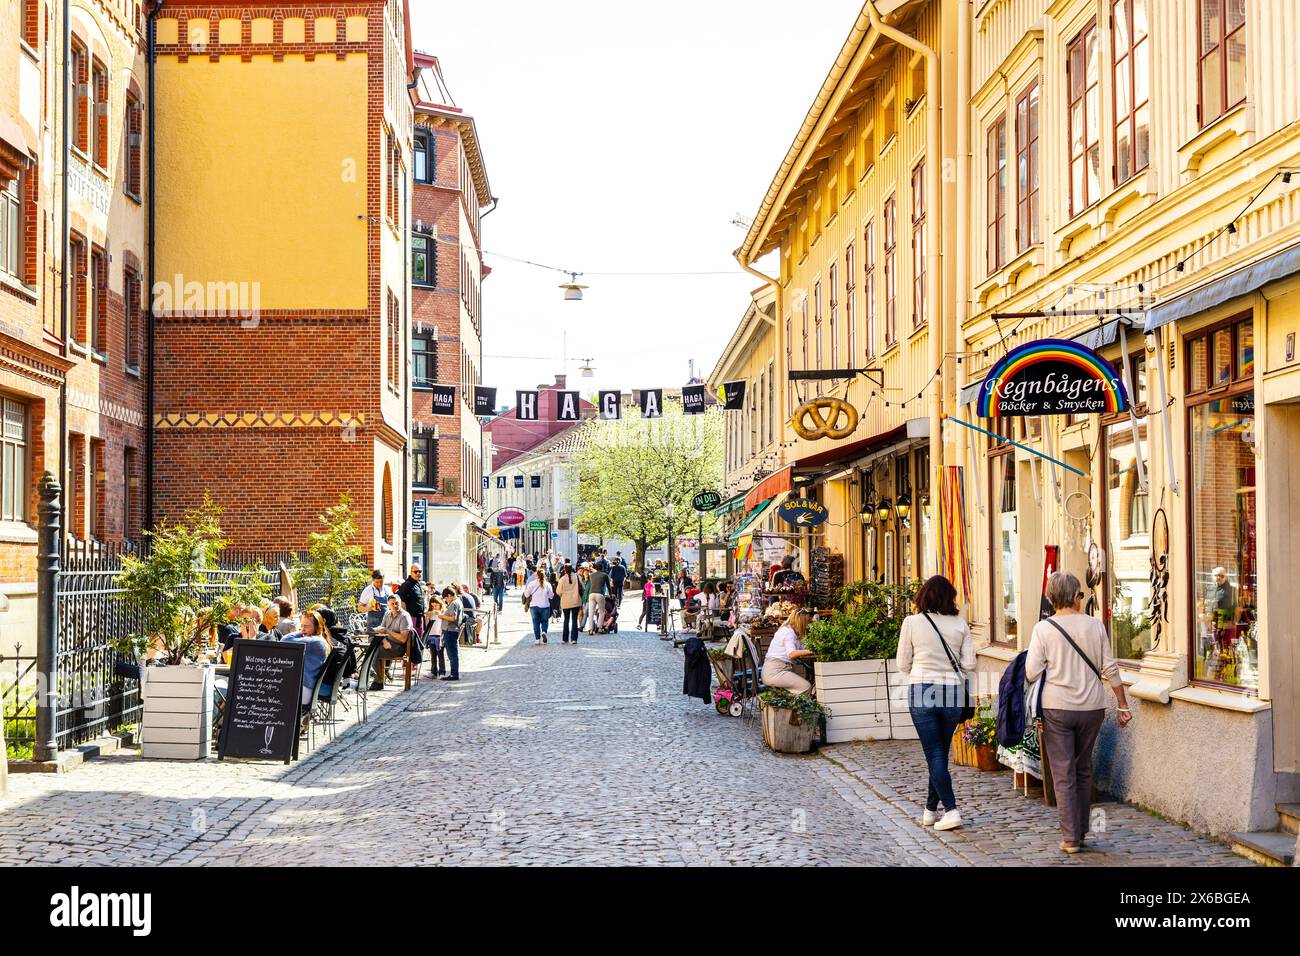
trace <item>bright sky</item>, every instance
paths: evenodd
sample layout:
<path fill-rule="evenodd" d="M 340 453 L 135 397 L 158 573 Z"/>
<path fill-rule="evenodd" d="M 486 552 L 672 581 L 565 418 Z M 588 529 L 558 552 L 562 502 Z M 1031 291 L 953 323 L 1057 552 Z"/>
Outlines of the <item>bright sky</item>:
<path fill-rule="evenodd" d="M 483 283 L 484 384 L 499 387 L 498 402 L 513 405 L 515 390 L 549 382 L 567 366 L 571 387 L 586 390 L 684 385 L 692 357 L 701 376 L 709 374 L 759 282 L 736 266 L 732 254 L 745 232 L 730 222 L 739 213 L 751 218 L 861 7 L 861 0 L 666 0 L 649 6 L 597 0 L 477 0 L 458 4 L 417 0 L 412 5 L 414 47 L 438 57 L 456 104 L 475 117 L 491 185 L 501 205 L 483 221 L 483 242 L 493 274 Z M 564 302 L 558 286 L 566 277 L 491 255 L 497 253 L 586 273 L 584 302 Z M 717 272 L 733 274 L 701 276 L 598 276 L 597 272 Z M 594 379 L 578 378 L 578 366 L 589 357 L 595 367 Z"/>

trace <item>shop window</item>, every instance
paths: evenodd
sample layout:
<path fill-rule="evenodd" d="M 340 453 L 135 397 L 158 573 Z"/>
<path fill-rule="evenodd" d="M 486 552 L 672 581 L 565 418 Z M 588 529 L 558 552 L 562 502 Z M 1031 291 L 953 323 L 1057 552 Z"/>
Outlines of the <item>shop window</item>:
<path fill-rule="evenodd" d="M 1041 241 L 1039 199 L 1039 87 L 1036 79 L 1018 98 L 1016 103 L 1017 197 L 1017 218 L 1016 222 L 1017 252 L 1023 252 Z"/>
<path fill-rule="evenodd" d="M 1075 216 L 1098 201 L 1100 197 L 1100 121 L 1098 36 L 1097 23 L 1094 19 L 1067 46 L 1068 137 L 1070 217 Z"/>
<path fill-rule="evenodd" d="M 1006 262 L 1006 251 L 1005 234 L 1006 228 L 1007 154 L 1006 117 L 999 117 L 987 132 L 986 159 L 987 194 L 986 199 L 986 271 L 991 275 L 997 272 Z"/>
<path fill-rule="evenodd" d="M 0 520 L 24 522 L 27 516 L 28 482 L 28 408 L 24 403 L 7 397 L 2 400 L 3 420 L 0 438 Z"/>
<path fill-rule="evenodd" d="M 1149 462 L 1146 420 L 1141 419 L 1138 428 L 1138 440 L 1135 445 L 1132 424 L 1127 421 L 1116 421 L 1105 428 L 1105 548 L 1107 567 L 1105 607 L 1114 656 L 1120 660 L 1139 660 L 1151 647 L 1151 604 L 1152 592 L 1150 576 L 1149 498 L 1138 482 L 1137 459 Z"/>
<path fill-rule="evenodd" d="M 1201 127 L 1206 126 L 1245 100 L 1246 92 L 1246 0 L 1199 0 L 1199 91 L 1198 114 Z"/>
<path fill-rule="evenodd" d="M 995 543 L 995 564 L 990 575 L 992 584 L 992 639 L 997 642 L 1015 645 L 1018 641 L 1018 609 L 1016 575 L 1018 551 L 1018 523 L 1015 460 L 1007 445 L 1005 450 L 1000 450 L 990 457 L 991 484 L 990 515 L 992 523 L 992 538 Z"/>
<path fill-rule="evenodd" d="M 918 551 L 916 574 L 918 578 L 924 579 L 939 572 L 937 557 L 934 546 L 933 509 L 930 502 L 930 453 L 928 448 L 919 448 L 914 452 L 915 466 L 915 491 L 912 497 L 912 516 L 917 525 Z"/>
<path fill-rule="evenodd" d="M 1111 6 L 1113 82 L 1115 114 L 1114 143 L 1114 182 L 1117 187 L 1147 167 L 1149 161 L 1150 129 L 1150 73 L 1148 25 L 1145 0 L 1114 0 Z"/>

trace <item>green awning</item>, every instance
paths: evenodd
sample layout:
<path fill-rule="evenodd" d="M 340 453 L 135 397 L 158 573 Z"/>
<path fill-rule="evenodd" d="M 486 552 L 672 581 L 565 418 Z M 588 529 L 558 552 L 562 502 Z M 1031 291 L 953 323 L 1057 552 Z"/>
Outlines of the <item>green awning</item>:
<path fill-rule="evenodd" d="M 741 493 L 724 502 L 712 511 L 714 516 L 720 518 L 744 508 L 745 494 Z"/>
<path fill-rule="evenodd" d="M 745 534 L 750 527 L 765 517 L 776 500 L 785 497 L 785 494 L 763 500 L 746 518 L 742 525 L 728 536 L 729 543 L 734 544 L 741 535 Z"/>

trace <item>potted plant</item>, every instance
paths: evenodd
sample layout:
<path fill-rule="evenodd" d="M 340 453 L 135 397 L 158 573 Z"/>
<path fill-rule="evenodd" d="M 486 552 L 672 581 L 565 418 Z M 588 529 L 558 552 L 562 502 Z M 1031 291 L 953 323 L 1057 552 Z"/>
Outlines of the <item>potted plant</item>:
<path fill-rule="evenodd" d="M 150 546 L 144 556 L 124 556 L 117 581 L 118 595 L 136 626 L 115 641 L 116 650 L 140 662 L 141 694 L 144 704 L 141 733 L 142 756 L 178 759 L 203 759 L 210 752 L 213 670 L 197 663 L 216 624 L 226 619 L 234 605 L 264 602 L 270 593 L 261 566 L 248 566 L 226 583 L 214 574 L 227 540 L 219 525 L 221 510 L 206 494 L 203 504 L 174 523 L 162 522 L 147 534 Z M 206 604 L 206 595 L 216 595 Z"/>
<path fill-rule="evenodd" d="M 772 688 L 761 693 L 763 738 L 766 745 L 775 752 L 786 753 L 805 753 L 811 750 L 821 719 L 829 716 L 829 710 L 813 698 L 806 695 L 795 695 L 784 689 Z"/>
<path fill-rule="evenodd" d="M 996 721 L 993 717 L 977 716 L 958 727 L 954 737 L 954 758 L 959 765 L 975 767 L 984 771 L 993 771 L 1001 769 L 997 759 Z"/>
<path fill-rule="evenodd" d="M 822 705 L 834 704 L 835 716 L 827 722 L 827 743 L 915 736 L 904 696 L 891 692 L 894 686 L 905 695 L 901 681 L 891 680 L 902 621 L 907 614 L 916 584 L 886 585 L 873 582 L 856 582 L 841 589 L 837 596 L 838 614 L 812 623 L 804 644 L 817 655 L 814 667 L 817 698 Z"/>

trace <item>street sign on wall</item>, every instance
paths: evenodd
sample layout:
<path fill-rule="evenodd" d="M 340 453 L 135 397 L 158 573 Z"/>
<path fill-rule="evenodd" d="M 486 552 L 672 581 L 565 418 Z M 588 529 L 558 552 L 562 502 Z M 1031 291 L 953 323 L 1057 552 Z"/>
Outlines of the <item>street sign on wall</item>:
<path fill-rule="evenodd" d="M 546 520 L 532 520 L 528 522 L 528 531 L 547 531 L 548 527 Z"/>
<path fill-rule="evenodd" d="M 422 532 L 426 530 L 427 526 L 427 501 L 424 499 L 415 499 L 412 503 L 412 509 L 411 530 L 417 532 Z"/>
<path fill-rule="evenodd" d="M 720 494 L 715 491 L 710 490 L 703 491 L 693 497 L 692 504 L 695 511 L 702 512 L 711 511 L 719 506 L 722 500 Z"/>

